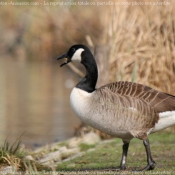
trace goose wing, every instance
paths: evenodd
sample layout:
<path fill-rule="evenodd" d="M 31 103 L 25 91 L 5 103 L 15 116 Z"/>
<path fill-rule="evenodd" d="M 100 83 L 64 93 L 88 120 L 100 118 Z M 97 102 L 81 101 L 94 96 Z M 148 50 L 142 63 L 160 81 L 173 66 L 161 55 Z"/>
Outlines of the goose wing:
<path fill-rule="evenodd" d="M 148 133 L 151 129 L 155 127 L 155 125 L 159 120 L 159 113 L 162 112 L 175 110 L 175 97 L 171 95 L 155 90 L 147 86 L 135 83 L 129 82 L 117 82 L 115 83 L 111 83 L 104 86 L 96 90 L 96 100 L 98 96 L 99 103 L 105 108 L 104 112 L 110 110 L 112 106 L 117 124 L 120 123 L 122 124 L 118 127 L 125 126 L 122 128 L 127 128 L 131 133 L 135 137 L 142 139 L 146 138 Z"/>
<path fill-rule="evenodd" d="M 103 89 L 107 89 L 113 93 L 130 98 L 134 99 L 132 98 L 138 99 L 147 103 L 147 105 L 150 105 L 157 113 L 169 111 L 174 111 L 175 109 L 175 96 L 165 93 L 161 92 L 144 85 L 136 83 L 120 81 L 121 82 L 111 83 L 101 87 Z"/>

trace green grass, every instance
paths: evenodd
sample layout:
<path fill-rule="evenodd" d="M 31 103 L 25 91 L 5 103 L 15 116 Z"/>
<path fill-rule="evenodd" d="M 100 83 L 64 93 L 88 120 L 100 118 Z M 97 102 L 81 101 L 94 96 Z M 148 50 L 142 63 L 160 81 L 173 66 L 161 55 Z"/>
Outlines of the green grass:
<path fill-rule="evenodd" d="M 18 161 L 18 159 L 20 159 L 24 158 L 26 154 L 24 150 L 22 149 L 20 149 L 20 142 L 21 144 L 20 140 L 15 141 L 11 146 L 7 140 L 6 139 L 4 143 L 0 148 L 0 163 L 3 164 L 15 165 Z"/>
<path fill-rule="evenodd" d="M 81 151 L 86 151 L 92 148 L 95 148 L 96 145 L 94 144 L 89 144 L 81 143 L 79 146 Z"/>
<path fill-rule="evenodd" d="M 29 160 L 25 158 L 29 153 L 23 148 L 20 146 L 21 142 L 21 141 L 17 139 L 11 146 L 7 140 L 6 139 L 2 146 L 0 146 L 0 169 L 7 166 L 12 166 L 14 171 L 16 170 L 26 172 L 26 171 L 30 173 L 38 171 L 48 171 L 52 169 L 39 163 L 35 161 Z"/>
<path fill-rule="evenodd" d="M 62 173 L 70 173 L 73 171 L 85 171 L 90 175 L 94 170 L 96 174 L 102 173 L 109 174 L 122 174 L 122 171 L 116 171 L 116 169 L 119 164 L 121 159 L 122 149 L 122 143 L 121 139 L 110 139 L 112 140 L 102 142 L 94 145 L 80 144 L 80 149 L 86 153 L 74 159 L 58 164 L 55 170 Z M 162 174 L 175 174 L 175 134 L 166 132 L 160 132 L 149 136 L 150 144 L 153 158 L 157 164 L 155 170 L 150 172 L 138 173 L 136 174 L 149 174 L 153 173 Z M 41 164 L 36 161 L 30 161 L 25 159 L 25 156 L 30 153 L 20 147 L 20 141 L 16 141 L 12 146 L 6 140 L 0 148 L 0 168 L 9 165 L 20 171 L 29 172 L 41 172 L 52 171 L 50 168 Z M 144 147 L 141 140 L 133 139 L 131 142 L 129 149 L 127 163 L 127 170 L 124 172 L 126 175 L 128 170 L 128 174 L 131 174 L 131 170 L 143 168 L 147 164 L 146 159 L 146 155 Z M 110 171 L 106 171 L 107 168 Z"/>
<path fill-rule="evenodd" d="M 59 164 L 58 163 L 57 170 L 60 171 L 67 171 L 90 170 L 94 170 L 98 169 L 98 170 L 115 168 L 119 165 L 121 157 L 122 149 L 122 141 L 119 139 L 113 139 L 109 142 L 105 142 L 107 143 L 97 145 L 95 151 L 89 151 L 85 154 L 70 161 Z M 166 171 L 170 173 L 168 174 L 175 174 L 175 134 L 169 133 L 165 133 L 161 132 L 149 136 L 150 144 L 153 158 L 157 164 L 155 169 L 151 172 L 156 172 L 160 171 L 161 172 Z M 128 155 L 127 164 L 128 170 L 134 169 L 138 169 L 143 167 L 147 165 L 146 159 L 146 155 L 144 147 L 141 140 L 135 139 L 133 139 L 130 144 Z"/>

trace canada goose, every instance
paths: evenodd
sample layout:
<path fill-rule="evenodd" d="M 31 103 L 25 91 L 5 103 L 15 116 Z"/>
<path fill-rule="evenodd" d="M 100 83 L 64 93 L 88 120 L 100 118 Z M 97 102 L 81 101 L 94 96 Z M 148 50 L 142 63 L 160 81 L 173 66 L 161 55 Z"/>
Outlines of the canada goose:
<path fill-rule="evenodd" d="M 61 66 L 65 65 L 72 61 L 77 61 L 84 65 L 86 69 L 86 75 L 73 89 L 70 96 L 70 103 L 73 110 L 78 117 L 85 123 L 103 132 L 108 134 L 123 139 L 123 150 L 122 157 L 119 168 L 122 170 L 126 170 L 126 160 L 129 144 L 132 138 L 137 138 L 142 140 L 145 147 L 147 158 L 147 166 L 139 171 L 149 170 L 153 170 L 155 167 L 155 162 L 152 157 L 148 137 L 148 135 L 171 126 L 175 124 L 175 96 L 170 95 L 153 89 L 149 87 L 144 85 L 131 82 L 116 82 L 105 85 L 97 89 L 95 88 L 98 76 L 98 72 L 96 62 L 89 48 L 82 44 L 72 45 L 68 52 L 58 58 L 59 59 L 68 58 Z"/>

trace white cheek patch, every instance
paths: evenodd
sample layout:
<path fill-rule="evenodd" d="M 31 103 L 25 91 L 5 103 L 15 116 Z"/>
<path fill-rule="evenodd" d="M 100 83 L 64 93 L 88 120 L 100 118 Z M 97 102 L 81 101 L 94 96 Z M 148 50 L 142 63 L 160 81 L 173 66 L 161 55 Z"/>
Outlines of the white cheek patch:
<path fill-rule="evenodd" d="M 81 55 L 84 50 L 84 49 L 81 48 L 77 50 L 72 57 L 71 61 L 72 60 L 73 61 L 77 61 L 81 62 Z"/>

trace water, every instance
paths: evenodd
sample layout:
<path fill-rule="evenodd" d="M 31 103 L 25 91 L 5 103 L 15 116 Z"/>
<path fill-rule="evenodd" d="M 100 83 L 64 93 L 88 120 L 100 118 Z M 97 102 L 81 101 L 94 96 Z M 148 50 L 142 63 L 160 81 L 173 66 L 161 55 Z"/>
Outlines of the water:
<path fill-rule="evenodd" d="M 2 144 L 6 138 L 12 144 L 17 138 L 21 136 L 22 143 L 23 143 L 28 147 L 32 147 L 39 146 L 56 141 L 63 140 L 72 136 L 74 132 L 74 127 L 80 123 L 79 119 L 74 114 L 69 105 L 69 97 L 72 87 L 78 82 L 76 75 L 70 70 L 66 66 L 62 68 L 59 68 L 60 62 L 56 61 L 52 62 L 47 61 L 41 62 L 42 61 L 35 62 L 19 61 L 11 59 L 1 59 L 0 62 L 0 144 Z"/>

